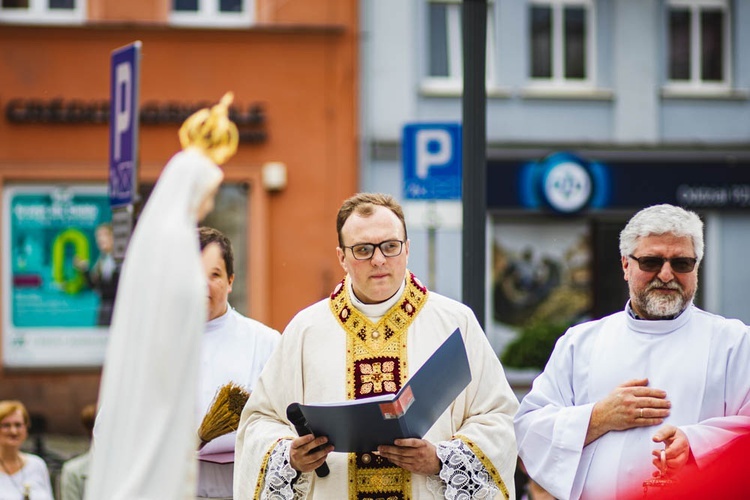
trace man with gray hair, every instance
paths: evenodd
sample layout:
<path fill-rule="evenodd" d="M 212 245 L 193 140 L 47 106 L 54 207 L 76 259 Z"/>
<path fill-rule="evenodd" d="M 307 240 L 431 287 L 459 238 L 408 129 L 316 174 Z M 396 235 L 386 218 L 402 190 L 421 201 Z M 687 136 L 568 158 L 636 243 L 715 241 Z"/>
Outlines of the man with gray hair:
<path fill-rule="evenodd" d="M 543 373 L 536 379 L 530 392 L 524 399 L 514 420 L 520 456 L 530 476 L 557 498 L 627 498 L 639 493 L 652 475 L 680 479 L 675 474 L 689 462 L 700 468 L 709 462 L 713 451 L 734 439 L 750 426 L 750 337 L 747 324 L 702 311 L 693 304 L 698 281 L 698 269 L 703 256 L 703 223 L 695 213 L 667 204 L 645 208 L 632 217 L 620 235 L 621 262 L 630 297 L 623 311 L 570 328 L 558 341 Z"/>

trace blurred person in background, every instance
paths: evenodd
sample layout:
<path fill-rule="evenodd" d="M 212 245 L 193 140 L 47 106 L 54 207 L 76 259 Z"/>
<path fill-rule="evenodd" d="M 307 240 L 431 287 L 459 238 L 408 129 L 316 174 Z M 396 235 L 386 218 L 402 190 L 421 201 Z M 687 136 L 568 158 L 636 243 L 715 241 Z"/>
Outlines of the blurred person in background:
<path fill-rule="evenodd" d="M 27 409 L 20 401 L 14 400 L 0 401 L 0 500 L 53 500 L 53 496 L 49 472 L 44 460 L 38 456 L 22 452 L 21 448 L 28 436 L 28 431 L 30 427 L 30 419 Z"/>
<path fill-rule="evenodd" d="M 77 258 L 73 261 L 75 266 L 84 276 L 89 286 L 97 292 L 100 298 L 97 316 L 97 326 L 110 326 L 120 273 L 120 266 L 116 261 L 113 254 L 114 246 L 114 239 L 112 226 L 107 223 L 98 225 L 95 231 L 96 244 L 100 254 L 92 267 L 89 262 Z"/>
<path fill-rule="evenodd" d="M 65 462 L 63 465 L 61 473 L 61 500 L 82 500 L 84 496 L 85 483 L 88 476 L 91 458 L 91 451 L 89 448 L 86 452 Z M 81 412 L 81 422 L 87 432 L 87 436 L 91 438 L 94 426 L 96 414 L 96 406 L 94 403 L 84 406 Z"/>
<path fill-rule="evenodd" d="M 240 385 L 247 391 L 251 392 L 265 364 L 281 337 L 279 332 L 255 320 L 245 317 L 231 307 L 228 300 L 235 278 L 233 252 L 230 240 L 219 230 L 204 226 L 198 229 L 202 258 L 208 284 L 208 319 L 202 339 L 197 413 L 199 423 L 208 410 L 217 391 L 224 385 L 231 382 Z M 199 451 L 198 498 L 232 499 L 234 460 L 215 462 L 211 455 L 234 453 L 236 432 L 230 432 L 209 442 Z"/>

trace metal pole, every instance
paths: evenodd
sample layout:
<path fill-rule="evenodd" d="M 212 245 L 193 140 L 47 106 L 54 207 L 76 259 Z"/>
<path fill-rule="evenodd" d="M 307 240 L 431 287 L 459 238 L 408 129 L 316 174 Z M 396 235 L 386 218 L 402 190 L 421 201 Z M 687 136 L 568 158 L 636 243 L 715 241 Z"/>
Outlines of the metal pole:
<path fill-rule="evenodd" d="M 438 225 L 438 220 L 436 204 L 435 200 L 429 200 L 427 203 L 427 219 L 428 253 L 428 289 L 432 290 L 436 290 L 436 237 Z"/>
<path fill-rule="evenodd" d="M 463 219 L 463 244 L 462 294 L 463 302 L 473 310 L 480 324 L 484 326 L 485 319 L 486 203 L 486 81 L 486 47 L 487 0 L 462 0 L 463 77 L 463 130 L 462 134 L 463 156 L 462 185 Z"/>

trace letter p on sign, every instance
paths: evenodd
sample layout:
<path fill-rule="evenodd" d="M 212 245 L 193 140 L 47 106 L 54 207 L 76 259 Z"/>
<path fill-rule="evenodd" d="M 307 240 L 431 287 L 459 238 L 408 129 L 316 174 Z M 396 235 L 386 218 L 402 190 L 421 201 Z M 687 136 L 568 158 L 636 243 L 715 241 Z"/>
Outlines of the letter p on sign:
<path fill-rule="evenodd" d="M 445 167 L 448 162 L 452 159 L 452 148 L 451 135 L 445 130 L 435 129 L 417 130 L 416 137 L 416 174 L 419 179 L 427 179 L 430 168 L 436 167 Z"/>
<path fill-rule="evenodd" d="M 109 155 L 109 191 L 110 203 L 113 208 L 127 206 L 133 203 L 134 194 L 137 187 L 137 177 L 136 166 L 138 146 L 139 112 L 139 83 L 141 42 L 138 41 L 112 51 L 110 67 L 110 97 L 109 136 L 110 140 Z"/>
<path fill-rule="evenodd" d="M 131 98 L 132 92 L 132 77 L 131 64 L 127 62 L 118 63 L 115 69 L 115 99 L 114 108 L 115 114 L 113 118 L 114 122 L 114 141 L 113 150 L 114 160 L 120 160 L 122 157 L 122 135 L 131 129 L 133 110 Z"/>

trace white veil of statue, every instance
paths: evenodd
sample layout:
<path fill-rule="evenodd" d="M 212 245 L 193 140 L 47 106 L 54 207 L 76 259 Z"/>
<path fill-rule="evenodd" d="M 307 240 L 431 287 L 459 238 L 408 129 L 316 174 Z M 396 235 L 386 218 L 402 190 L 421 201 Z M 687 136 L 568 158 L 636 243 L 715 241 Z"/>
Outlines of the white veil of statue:
<path fill-rule="evenodd" d="M 196 225 L 213 207 L 213 198 L 223 178 L 223 173 L 207 150 L 189 145 L 185 150 L 176 154 L 163 170 L 136 226 L 125 256 L 114 310 L 99 396 L 100 412 L 97 418 L 91 471 L 86 487 L 86 499 L 97 500 L 161 500 L 195 498 L 196 468 L 195 456 L 198 443 L 194 417 L 200 340 L 206 320 L 206 280 L 202 265 Z"/>

